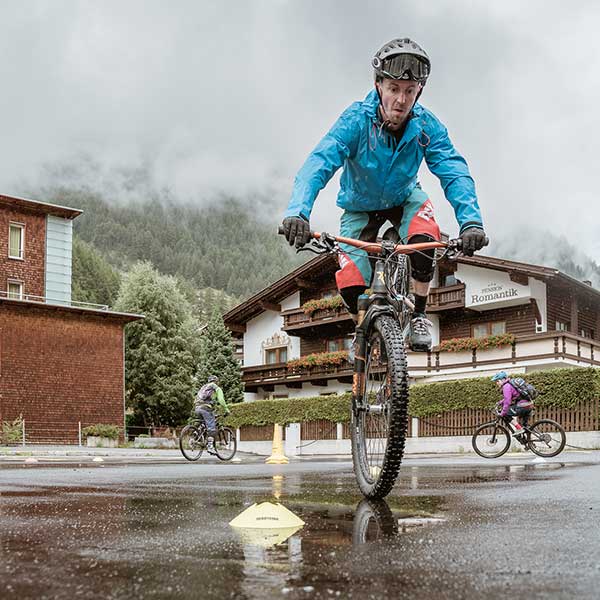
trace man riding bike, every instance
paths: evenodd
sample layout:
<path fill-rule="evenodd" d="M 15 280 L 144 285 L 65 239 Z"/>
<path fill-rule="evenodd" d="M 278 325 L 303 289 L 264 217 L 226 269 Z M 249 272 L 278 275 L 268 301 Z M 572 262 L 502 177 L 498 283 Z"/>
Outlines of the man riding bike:
<path fill-rule="evenodd" d="M 339 168 L 343 166 L 337 203 L 344 211 L 341 218 L 340 235 L 374 243 L 382 225 L 389 220 L 394 227 L 384 235 L 409 243 L 439 240 L 440 233 L 428 195 L 422 190 L 416 175 L 423 158 L 432 172 L 439 178 L 446 197 L 454 209 L 459 226 L 463 253 L 470 256 L 485 245 L 486 240 L 474 185 L 465 160 L 453 147 L 445 127 L 432 112 L 417 103 L 430 72 L 431 65 L 428 55 L 419 45 L 407 38 L 391 40 L 377 52 L 372 60 L 376 86 L 362 102 L 355 102 L 344 112 L 309 156 L 296 176 L 292 194 L 283 223 L 284 231 L 289 244 L 300 248 L 309 241 L 309 219 L 317 195 Z M 411 254 L 411 273 L 414 285 L 415 306 L 411 321 L 409 344 L 414 351 L 427 351 L 432 348 L 431 323 L 426 317 L 427 298 L 434 271 L 434 250 Z M 372 282 L 372 265 L 366 251 L 341 244 L 340 267 L 336 274 L 337 285 L 348 310 L 356 322 L 358 298 Z"/>
<path fill-rule="evenodd" d="M 223 391 L 218 384 L 218 377 L 214 375 L 209 376 L 206 384 L 199 389 L 194 402 L 195 413 L 198 418 L 203 418 L 207 428 L 207 450 L 214 453 L 214 441 L 217 434 L 217 423 L 215 413 L 218 404 L 219 412 L 227 415 L 230 411 L 224 397 Z"/>

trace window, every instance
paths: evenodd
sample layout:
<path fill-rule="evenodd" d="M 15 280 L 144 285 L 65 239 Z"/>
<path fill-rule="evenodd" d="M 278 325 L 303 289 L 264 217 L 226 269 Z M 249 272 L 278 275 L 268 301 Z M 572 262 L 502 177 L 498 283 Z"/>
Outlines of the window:
<path fill-rule="evenodd" d="M 24 243 L 24 225 L 20 224 L 12 223 L 9 226 L 9 258 L 23 259 L 24 251 L 23 253 Z"/>
<path fill-rule="evenodd" d="M 566 322 L 556 321 L 555 326 L 555 330 L 558 331 L 569 331 L 570 329 L 570 322 Z"/>
<path fill-rule="evenodd" d="M 449 274 L 442 277 L 440 283 L 440 287 L 443 287 L 450 286 L 458 284 L 458 280 L 456 278 L 454 274 Z"/>
<path fill-rule="evenodd" d="M 329 340 L 326 343 L 326 351 L 329 352 L 344 351 L 342 350 L 349 351 L 351 344 L 351 337 L 344 337 L 346 338 L 341 338 Z"/>
<path fill-rule="evenodd" d="M 582 328 L 580 332 L 580 336 L 586 338 L 593 339 L 594 337 L 594 331 L 595 330 L 591 329 Z"/>
<path fill-rule="evenodd" d="M 503 320 L 502 322 L 492 322 L 482 323 L 476 324 L 472 326 L 472 338 L 483 338 L 492 335 L 500 335 L 506 333 L 506 324 Z"/>
<path fill-rule="evenodd" d="M 279 347 L 265 350 L 265 364 L 275 364 L 283 362 L 287 362 L 287 347 Z"/>
<path fill-rule="evenodd" d="M 326 299 L 333 298 L 336 294 L 337 293 L 333 290 L 329 289 L 330 290 L 326 290 L 321 293 L 321 297 L 322 299 Z"/>
<path fill-rule="evenodd" d="M 21 300 L 23 297 L 23 283 L 18 281 L 14 281 L 8 280 L 8 286 L 7 295 L 9 299 L 17 299 Z"/>

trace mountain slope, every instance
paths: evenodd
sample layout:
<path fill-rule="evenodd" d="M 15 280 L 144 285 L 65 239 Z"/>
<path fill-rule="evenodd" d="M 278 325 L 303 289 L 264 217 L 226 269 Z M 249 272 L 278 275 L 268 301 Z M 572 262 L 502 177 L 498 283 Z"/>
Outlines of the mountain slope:
<path fill-rule="evenodd" d="M 53 192 L 48 201 L 83 209 L 85 213 L 74 221 L 74 229 L 79 237 L 99 250 L 112 265 L 125 271 L 136 260 L 150 260 L 161 273 L 177 275 L 188 281 L 197 289 L 210 287 L 240 298 L 246 297 L 268 285 L 300 264 L 304 258 L 295 255 L 280 236 L 276 234 L 275 227 L 258 221 L 242 203 L 231 199 L 223 199 L 207 207 L 199 207 L 155 199 L 125 204 L 111 203 L 97 194 L 78 190 L 60 189 Z"/>

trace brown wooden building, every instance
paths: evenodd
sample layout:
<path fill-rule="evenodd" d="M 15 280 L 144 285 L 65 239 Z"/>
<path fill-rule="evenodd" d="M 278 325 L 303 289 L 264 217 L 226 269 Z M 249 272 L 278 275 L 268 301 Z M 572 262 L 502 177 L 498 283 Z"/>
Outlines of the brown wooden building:
<path fill-rule="evenodd" d="M 414 380 L 429 381 L 483 375 L 502 369 L 518 372 L 562 366 L 600 366 L 600 291 L 553 268 L 483 256 L 474 256 L 439 262 L 428 304 L 428 314 L 434 324 L 434 347 L 431 353 L 409 353 L 409 372 Z M 335 258 L 325 255 L 313 259 L 225 314 L 226 326 L 243 341 L 243 374 L 248 399 L 337 393 L 348 390 L 351 374 L 349 364 L 328 365 L 326 354 L 347 349 L 354 324 L 345 310 L 337 306 L 334 274 L 337 268 Z M 503 347 L 454 352 L 446 351 L 444 342 L 457 338 L 482 338 L 502 334 L 514 334 Z M 320 365 L 309 366 L 295 360 L 309 355 L 320 357 Z M 313 300 L 323 300 L 321 309 L 306 304 Z"/>
<path fill-rule="evenodd" d="M 124 325 L 141 316 L 117 313 L 103 306 L 71 302 L 71 285 L 72 220 L 82 213 L 78 210 L 36 201 L 0 195 L 0 421 L 13 421 L 22 416 L 26 442 L 78 442 L 80 426 L 103 423 L 124 426 Z"/>

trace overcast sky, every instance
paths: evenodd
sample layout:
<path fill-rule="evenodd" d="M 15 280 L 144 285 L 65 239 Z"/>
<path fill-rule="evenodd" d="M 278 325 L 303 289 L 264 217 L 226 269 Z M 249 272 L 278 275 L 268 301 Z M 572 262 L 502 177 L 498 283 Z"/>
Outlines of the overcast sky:
<path fill-rule="evenodd" d="M 600 118 L 600 5 L 597 1 L 501 0 L 354 1 L 344 0 L 170 0 L 0 0 L 0 125 L 0 192 L 19 193 L 53 173 L 55 179 L 72 177 L 121 196 L 121 185 L 132 189 L 131 172 L 148 173 L 152 187 L 166 187 L 183 200 L 206 203 L 217 190 L 244 196 L 267 191 L 284 212 L 293 178 L 308 153 L 345 107 L 366 95 L 373 84 L 369 59 L 383 43 L 397 36 L 411 36 L 430 53 L 433 72 L 421 99 L 447 126 L 455 145 L 468 158 L 489 234 L 499 238 L 517 222 L 568 235 L 600 261 Z M 312 224 L 317 228 L 334 228 L 340 215 L 335 203 L 336 186 L 334 180 L 317 201 Z M 453 216 L 436 179 L 424 170 L 421 182 L 432 198 L 444 231 L 456 232 Z"/>

